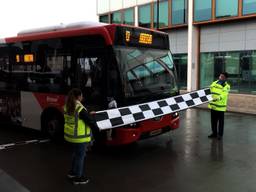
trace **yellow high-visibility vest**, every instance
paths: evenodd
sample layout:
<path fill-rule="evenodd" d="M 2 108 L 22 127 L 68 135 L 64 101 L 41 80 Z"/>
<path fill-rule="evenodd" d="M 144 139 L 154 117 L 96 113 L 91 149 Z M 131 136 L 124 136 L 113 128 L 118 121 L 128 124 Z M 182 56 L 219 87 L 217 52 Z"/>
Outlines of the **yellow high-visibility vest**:
<path fill-rule="evenodd" d="M 222 85 L 221 85 L 217 83 L 218 81 L 219 80 L 215 81 L 211 84 L 210 89 L 212 96 L 212 97 L 214 100 L 209 102 L 208 107 L 211 109 L 218 111 L 226 111 L 227 107 L 227 105 L 228 95 L 230 90 L 230 86 L 226 81 L 223 87 Z"/>
<path fill-rule="evenodd" d="M 81 119 L 79 117 L 79 113 L 84 109 L 85 109 L 83 105 L 79 103 L 77 103 L 75 110 L 75 114 L 73 115 L 68 115 L 66 109 L 66 105 L 64 108 L 64 117 L 65 121 L 64 128 L 64 139 L 69 142 L 74 143 L 86 143 L 91 141 L 91 130 L 89 126 Z"/>

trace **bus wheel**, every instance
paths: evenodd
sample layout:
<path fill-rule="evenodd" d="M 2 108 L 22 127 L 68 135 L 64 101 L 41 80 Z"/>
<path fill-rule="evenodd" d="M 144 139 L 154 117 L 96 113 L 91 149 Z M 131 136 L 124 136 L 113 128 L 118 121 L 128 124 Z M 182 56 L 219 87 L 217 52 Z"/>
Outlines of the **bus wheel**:
<path fill-rule="evenodd" d="M 59 140 L 63 138 L 63 126 L 64 128 L 63 118 L 61 118 L 61 116 L 57 114 L 53 114 L 49 113 L 46 117 L 42 118 L 42 129 L 43 133 L 47 135 L 47 136 L 53 140 Z"/>

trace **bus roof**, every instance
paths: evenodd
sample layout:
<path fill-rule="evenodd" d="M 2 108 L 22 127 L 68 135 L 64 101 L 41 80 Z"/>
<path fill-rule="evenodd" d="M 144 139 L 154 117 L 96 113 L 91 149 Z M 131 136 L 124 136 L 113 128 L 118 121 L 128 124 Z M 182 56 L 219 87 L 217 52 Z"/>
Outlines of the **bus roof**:
<path fill-rule="evenodd" d="M 53 26 L 41 28 L 27 30 L 23 30 L 16 35 L 18 36 L 1 39 L 0 43 L 11 43 L 27 41 L 31 41 L 48 39 L 55 38 L 74 36 L 89 35 L 99 35 L 103 36 L 107 45 L 112 45 L 114 40 L 116 26 L 123 26 L 133 28 L 137 28 L 164 34 L 166 34 L 166 33 L 150 29 L 146 29 L 144 28 L 131 26 L 120 24 L 107 24 L 96 22 L 79 22 L 77 23 L 73 23 L 66 25 L 62 24 L 58 26 Z"/>

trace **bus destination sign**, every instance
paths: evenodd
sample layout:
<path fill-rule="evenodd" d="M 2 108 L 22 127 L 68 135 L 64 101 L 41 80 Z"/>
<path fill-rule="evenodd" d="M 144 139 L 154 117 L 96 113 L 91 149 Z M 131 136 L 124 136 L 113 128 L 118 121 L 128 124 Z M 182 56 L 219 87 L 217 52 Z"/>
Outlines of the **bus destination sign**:
<path fill-rule="evenodd" d="M 140 28 L 132 27 L 117 27 L 116 29 L 115 44 L 117 45 L 132 46 L 147 47 L 165 49 L 169 49 L 169 44 L 168 35 L 164 33 L 160 32 L 152 31 Z"/>
<path fill-rule="evenodd" d="M 142 44 L 152 44 L 152 40 L 153 40 L 152 34 L 143 33 L 139 33 L 139 35 L 138 42 Z M 126 33 L 126 42 L 130 42 L 132 37 L 131 36 L 131 32 L 127 30 Z M 135 39 L 137 39 L 136 37 Z"/>

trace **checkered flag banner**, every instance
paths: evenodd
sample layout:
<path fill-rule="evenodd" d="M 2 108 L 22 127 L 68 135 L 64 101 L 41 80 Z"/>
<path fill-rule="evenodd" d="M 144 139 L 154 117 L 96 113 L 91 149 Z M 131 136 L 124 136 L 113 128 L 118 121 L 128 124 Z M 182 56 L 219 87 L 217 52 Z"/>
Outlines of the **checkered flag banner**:
<path fill-rule="evenodd" d="M 101 130 L 109 129 L 122 126 L 149 119 L 169 114 L 183 110 L 206 103 L 212 100 L 212 98 L 209 87 L 207 88 L 176 96 L 159 100 L 130 106 L 101 111 L 96 112 L 95 117 L 98 128 Z"/>

